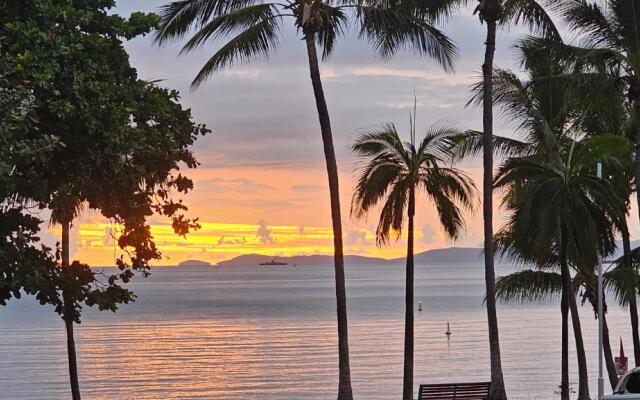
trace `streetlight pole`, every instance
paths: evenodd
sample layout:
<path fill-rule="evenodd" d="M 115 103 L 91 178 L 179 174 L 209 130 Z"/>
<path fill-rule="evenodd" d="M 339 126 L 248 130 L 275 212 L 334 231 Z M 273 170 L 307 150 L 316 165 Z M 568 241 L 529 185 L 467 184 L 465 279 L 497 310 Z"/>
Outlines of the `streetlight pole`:
<path fill-rule="evenodd" d="M 598 255 L 597 259 L 598 263 L 598 317 L 598 400 L 602 400 L 604 396 L 603 358 L 603 305 L 604 301 L 603 292 L 603 274 L 602 257 L 598 248 Z M 602 163 L 598 162 L 597 167 L 597 177 L 602 179 Z"/>

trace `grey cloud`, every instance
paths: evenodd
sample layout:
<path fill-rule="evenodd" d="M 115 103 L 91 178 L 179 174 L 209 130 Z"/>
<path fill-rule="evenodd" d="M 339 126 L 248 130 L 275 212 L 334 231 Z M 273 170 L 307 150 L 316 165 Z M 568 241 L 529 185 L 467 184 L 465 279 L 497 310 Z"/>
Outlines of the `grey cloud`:
<path fill-rule="evenodd" d="M 271 231 L 268 227 L 266 223 L 263 219 L 262 219 L 257 222 L 258 227 L 256 233 L 256 235 L 263 244 L 273 244 L 274 240 L 271 235 Z"/>
<path fill-rule="evenodd" d="M 205 167 L 263 166 L 267 168 L 315 168 L 323 165 L 322 146 L 304 49 L 294 28 L 288 27 L 283 34 L 281 46 L 270 58 L 217 73 L 197 91 L 190 91 L 189 85 L 192 78 L 221 43 L 214 43 L 185 56 L 177 57 L 181 43 L 159 48 L 153 45 L 151 35 L 127 43 L 133 65 L 138 66 L 140 76 L 146 79 L 165 79 L 162 84 L 181 91 L 184 105 L 192 108 L 195 120 L 206 123 L 215 133 L 199 140 L 195 147 L 196 154 Z M 338 44 L 334 55 L 322 65 L 326 93 L 332 120 L 337 157 L 343 171 L 350 170 L 352 158 L 347 149 L 355 130 L 373 124 L 390 121 L 400 124 L 406 122 L 406 111 L 401 105 L 411 101 L 415 86 L 419 98 L 425 105 L 419 109 L 419 123 L 424 128 L 441 119 L 457 120 L 462 128 L 481 128 L 480 110 L 464 107 L 469 95 L 468 82 L 458 79 L 480 73 L 485 29 L 468 9 L 441 28 L 460 46 L 461 56 L 456 67 L 457 74 L 446 74 L 433 62 L 404 51 L 388 62 L 383 62 L 373 55 L 369 44 L 357 38 L 352 28 Z M 513 43 L 523 32 L 516 29 L 499 34 L 496 64 L 501 67 L 517 68 Z M 127 14 L 135 10 L 154 11 L 168 0 L 151 0 L 146 2 L 120 2 L 116 12 Z M 362 69 L 373 67 L 398 71 L 396 75 L 361 75 Z M 496 120 L 496 133 L 504 134 L 510 132 L 501 121 Z M 424 72 L 424 76 L 412 74 L 408 72 Z"/>
<path fill-rule="evenodd" d="M 272 191 L 277 189 L 272 186 L 249 179 L 243 178 L 232 178 L 228 179 L 220 178 L 212 178 L 210 179 L 201 179 L 196 181 L 195 185 L 198 189 L 217 193 L 240 192 L 244 193 L 251 192 Z"/>
<path fill-rule="evenodd" d="M 422 240 L 424 244 L 428 245 L 433 244 L 436 240 L 436 233 L 428 224 L 424 224 L 422 230 Z"/>
<path fill-rule="evenodd" d="M 359 243 L 364 245 L 367 244 L 366 236 L 367 232 L 366 231 L 362 231 L 349 229 L 347 232 L 345 239 L 345 244 L 348 246 L 353 246 Z"/>
<path fill-rule="evenodd" d="M 219 246 L 227 244 L 241 244 L 246 243 L 246 237 L 242 237 L 241 239 L 225 239 L 225 235 L 222 235 L 217 241 L 215 246 Z"/>

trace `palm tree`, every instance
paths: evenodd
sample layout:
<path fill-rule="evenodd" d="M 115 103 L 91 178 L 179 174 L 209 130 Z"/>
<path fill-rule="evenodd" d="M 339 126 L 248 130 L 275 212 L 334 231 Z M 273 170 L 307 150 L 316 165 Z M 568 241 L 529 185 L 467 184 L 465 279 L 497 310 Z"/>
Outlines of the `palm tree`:
<path fill-rule="evenodd" d="M 620 86 L 624 88 L 627 99 L 631 106 L 633 119 L 637 121 L 640 114 L 640 46 L 638 46 L 640 27 L 640 4 L 634 0 L 604 0 L 600 2 L 589 2 L 585 0 L 566 0 L 559 5 L 564 19 L 570 28 L 575 30 L 581 39 L 577 46 L 562 45 L 548 40 L 538 40 L 538 47 L 542 46 L 545 52 L 552 50 L 559 56 L 595 76 L 594 80 L 600 85 L 606 84 L 616 92 Z M 635 144 L 635 166 L 634 171 L 636 186 L 636 201 L 640 207 L 640 191 L 637 186 L 640 181 L 640 124 L 634 124 L 633 140 Z M 640 362 L 640 337 L 638 331 L 637 306 L 634 299 L 630 309 L 632 324 L 634 348 L 634 355 L 636 363 Z"/>
<path fill-rule="evenodd" d="M 594 84 L 593 80 L 601 78 L 601 74 L 591 74 L 587 72 L 582 77 L 580 73 L 574 73 L 570 79 L 578 78 L 580 90 L 584 92 L 583 99 L 590 99 L 581 103 L 593 111 L 585 114 L 581 124 L 587 136 L 594 136 L 605 133 L 626 137 L 632 144 L 636 139 L 636 120 L 632 107 L 629 103 L 622 87 L 616 82 L 611 80 Z M 632 333 L 635 365 L 640 365 L 640 336 L 638 320 L 637 300 L 638 282 L 634 277 L 638 273 L 637 266 L 633 261 L 630 236 L 627 218 L 630 208 L 634 188 L 632 183 L 635 173 L 633 155 L 629 154 L 625 157 L 620 157 L 624 162 L 613 172 L 610 167 L 609 179 L 625 201 L 627 215 L 619 221 L 618 229 L 622 238 L 623 256 L 617 263 L 616 271 L 614 275 L 620 278 L 615 291 L 619 305 L 623 308 L 628 308 Z"/>
<path fill-rule="evenodd" d="M 559 294 L 561 301 L 561 374 L 560 395 L 562 400 L 569 400 L 569 335 L 568 326 L 569 308 L 568 297 L 563 285 L 562 276 L 558 273 L 559 267 L 558 256 L 546 242 L 541 245 L 529 239 L 526 233 L 517 231 L 523 226 L 511 221 L 495 235 L 495 246 L 500 252 L 502 257 L 507 257 L 518 265 L 525 266 L 529 268 L 498 279 L 496 287 L 496 298 L 504 302 L 523 302 L 546 301 Z M 579 399 L 588 399 L 588 380 L 586 372 L 586 365 L 581 362 L 587 359 L 583 347 L 576 345 L 579 365 Z M 514 185 L 509 192 L 509 197 L 513 198 L 510 204 L 513 209 L 518 206 L 518 194 L 523 194 L 519 187 Z M 574 326 L 574 331 L 577 336 L 582 334 Z"/>
<path fill-rule="evenodd" d="M 611 159 L 625 150 L 627 143 L 623 138 L 612 136 L 599 136 L 580 142 L 572 142 L 568 150 L 564 147 L 554 153 L 510 158 L 500 167 L 495 183 L 496 187 L 506 189 L 507 193 L 503 202 L 510 212 L 508 227 L 516 236 L 515 242 L 529 241 L 543 248 L 554 249 L 558 258 L 562 280 L 563 294 L 570 310 L 578 354 L 578 363 L 582 375 L 586 377 L 586 361 L 584 357 L 584 347 L 573 282 L 571 277 L 570 262 L 587 265 L 590 256 L 592 261 L 596 254 L 594 249 L 611 249 L 614 245 L 614 226 L 619 217 L 624 214 L 624 205 L 615 189 L 608 181 L 595 177 L 593 173 L 597 161 Z M 584 388 L 585 380 L 580 381 L 579 398 L 588 398 L 588 387 Z M 569 394 L 563 386 L 563 397 Z"/>
<path fill-rule="evenodd" d="M 552 243 L 545 242 L 539 243 L 529 238 L 528 225 L 519 223 L 516 219 L 511 219 L 496 235 L 496 244 L 503 256 L 507 255 L 511 259 L 525 266 L 534 266 L 535 270 L 528 269 L 498 279 L 497 286 L 497 298 L 506 301 L 518 300 L 523 301 L 545 300 L 549 297 L 560 293 L 561 317 L 561 378 L 560 391 L 561 399 L 569 400 L 569 331 L 568 322 L 570 309 L 569 302 L 570 294 L 565 289 L 561 274 L 556 271 L 561 270 L 560 265 L 558 251 L 552 247 Z M 579 381 L 578 399 L 589 399 L 588 379 L 585 350 L 582 341 L 582 334 L 580 325 L 573 325 L 578 363 Z M 505 198 L 506 209 L 516 209 L 527 194 L 525 190 L 518 185 L 513 185 Z"/>
<path fill-rule="evenodd" d="M 628 99 L 632 104 L 637 117 L 640 113 L 640 46 L 638 45 L 640 28 L 640 4 L 634 0 L 605 0 L 602 5 L 584 0 L 566 0 L 561 8 L 565 21 L 584 39 L 580 46 L 561 45 L 549 43 L 550 47 L 569 60 L 592 67 L 594 71 L 602 72 L 607 71 L 599 78 L 608 78 L 626 87 Z M 636 125 L 636 180 L 640 181 L 640 126 Z M 640 190 L 636 192 L 640 205 Z"/>
<path fill-rule="evenodd" d="M 413 11 L 403 7 L 388 6 L 389 3 L 350 1 L 338 2 L 315 0 L 286 0 L 282 2 L 227 0 L 179 0 L 166 5 L 160 9 L 160 27 L 156 37 L 158 43 L 163 44 L 171 39 L 180 38 L 195 29 L 195 33 L 183 48 L 183 52 L 191 51 L 214 39 L 230 38 L 206 63 L 193 81 L 193 87 L 199 86 L 213 73 L 223 68 L 267 55 L 276 49 L 284 23 L 289 19 L 302 36 L 306 44 L 311 79 L 320 125 L 329 184 L 333 234 L 338 328 L 339 370 L 338 399 L 352 399 L 349 358 L 345 280 L 338 173 L 329 114 L 320 75 L 317 45 L 322 48 L 322 57 L 326 58 L 332 53 L 336 41 L 345 30 L 349 17 L 353 17 L 359 29 L 359 37 L 369 39 L 377 53 L 384 57 L 390 57 L 401 47 L 409 46 L 419 53 L 437 60 L 445 69 L 451 70 L 456 53 L 455 47 L 446 36 L 431 24 L 440 10 L 432 10 L 429 18 L 418 18 Z"/>
<path fill-rule="evenodd" d="M 536 53 L 535 57 L 530 54 L 526 46 L 520 46 L 523 63 L 529 75 L 529 79 L 525 81 L 516 74 L 507 70 L 495 69 L 492 74 L 491 88 L 487 89 L 484 79 L 472 88 L 473 95 L 469 103 L 482 104 L 486 101 L 487 90 L 491 90 L 492 100 L 512 123 L 522 138 L 517 139 L 491 135 L 492 148 L 495 153 L 509 157 L 521 157 L 537 155 L 544 158 L 558 152 L 569 141 L 568 136 L 574 128 L 574 113 L 576 105 L 576 97 L 572 95 L 565 85 L 550 85 L 547 76 L 565 73 L 564 66 L 549 57 Z M 528 238 L 518 243 L 510 243 L 511 229 L 518 228 L 508 226 L 497 235 L 498 243 L 506 249 L 515 247 L 520 258 L 527 254 L 524 258 L 528 264 L 545 264 L 549 262 L 550 254 L 545 246 L 534 248 Z M 459 137 L 455 155 L 461 157 L 476 154 L 486 149 L 484 132 L 474 132 L 470 131 Z M 563 398 L 568 398 L 568 324 L 569 308 L 567 296 L 563 295 L 562 300 L 563 345 L 562 358 L 563 372 L 561 392 Z M 582 357 L 579 350 L 579 398 L 588 399 L 588 378 L 586 368 L 586 357 Z M 574 334 L 581 336 L 580 329 L 574 328 Z M 492 298 L 487 290 L 487 302 Z M 514 187 L 513 197 L 517 194 Z"/>
<path fill-rule="evenodd" d="M 502 368 L 496 307 L 496 297 L 493 237 L 493 97 L 493 76 L 496 41 L 496 31 L 498 22 L 523 22 L 533 29 L 543 33 L 548 37 L 559 38 L 559 34 L 553 22 L 542 6 L 543 2 L 532 0 L 488 0 L 478 0 L 479 4 L 474 11 L 479 17 L 481 23 L 486 23 L 487 30 L 484 61 L 482 66 L 483 80 L 483 97 L 482 101 L 483 119 L 483 208 L 484 248 L 486 295 L 491 368 L 491 397 L 495 400 L 506 400 L 507 396 L 505 389 Z"/>
<path fill-rule="evenodd" d="M 441 223 L 447 235 L 451 238 L 456 239 L 464 225 L 461 207 L 471 211 L 476 190 L 471 180 L 463 171 L 446 165 L 454 158 L 451 152 L 452 138 L 460 134 L 449 126 L 439 125 L 432 127 L 426 134 L 416 149 L 415 143 L 415 123 L 411 122 L 411 142 L 402 142 L 394 124 L 388 123 L 377 128 L 363 131 L 358 137 L 352 147 L 352 151 L 364 160 L 357 182 L 353 197 L 351 213 L 360 219 L 379 204 L 383 203 L 376 233 L 377 245 L 387 244 L 392 231 L 398 239 L 403 227 L 406 214 L 408 222 L 406 267 L 405 327 L 404 360 L 403 400 L 413 400 L 414 311 L 413 300 L 414 287 L 414 221 L 416 202 L 416 192 L 422 190 L 435 206 Z"/>

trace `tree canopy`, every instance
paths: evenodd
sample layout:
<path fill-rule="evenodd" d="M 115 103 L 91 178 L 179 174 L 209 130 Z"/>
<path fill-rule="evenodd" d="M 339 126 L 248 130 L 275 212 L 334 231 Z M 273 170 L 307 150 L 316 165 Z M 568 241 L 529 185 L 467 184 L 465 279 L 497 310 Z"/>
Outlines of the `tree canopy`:
<path fill-rule="evenodd" d="M 16 186 L 13 195 L 20 203 L 51 211 L 51 222 L 72 221 L 83 208 L 96 210 L 120 228 L 117 242 L 122 254 L 115 261 L 120 273 L 100 279 L 88 266 L 75 262 L 74 267 L 60 273 L 53 286 L 65 292 L 73 304 L 73 319 L 79 321 L 80 304 L 97 305 L 102 309 L 115 309 L 117 303 L 130 301 L 133 295 L 118 284 L 128 282 L 136 270 L 147 273 L 150 261 L 161 257 L 151 234 L 148 217 L 156 213 L 170 218 L 176 233 L 184 235 L 198 226 L 197 220 L 186 218 L 186 207 L 181 200 L 173 200 L 173 194 L 186 193 L 193 187 L 193 182 L 179 172 L 182 167 L 195 168 L 198 164 L 190 148 L 198 136 L 208 133 L 207 127 L 192 122 L 191 112 L 180 105 L 178 93 L 139 79 L 123 46 L 123 40 L 150 33 L 157 21 L 156 15 L 136 13 L 127 18 L 108 13 L 114 1 L 42 1 L 29 0 L 22 2 L 3 2 L 4 13 L 0 17 L 0 44 L 7 67 L 7 80 L 14 87 L 26 86 L 33 106 L 28 118 L 31 126 L 24 131 L 25 140 L 56 142 L 47 151 L 47 156 L 30 160 L 31 180 L 41 184 Z"/>

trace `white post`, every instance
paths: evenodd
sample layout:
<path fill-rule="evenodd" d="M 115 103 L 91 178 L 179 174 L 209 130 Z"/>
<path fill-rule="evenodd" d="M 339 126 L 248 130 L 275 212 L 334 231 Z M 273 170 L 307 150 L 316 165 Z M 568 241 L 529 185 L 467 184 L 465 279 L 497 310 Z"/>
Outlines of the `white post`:
<path fill-rule="evenodd" d="M 604 301 L 603 292 L 603 275 L 602 258 L 598 249 L 598 308 L 598 382 L 598 400 L 602 400 L 604 396 L 603 360 L 603 305 Z M 597 177 L 602 179 L 602 165 L 599 161 L 597 165 Z"/>

